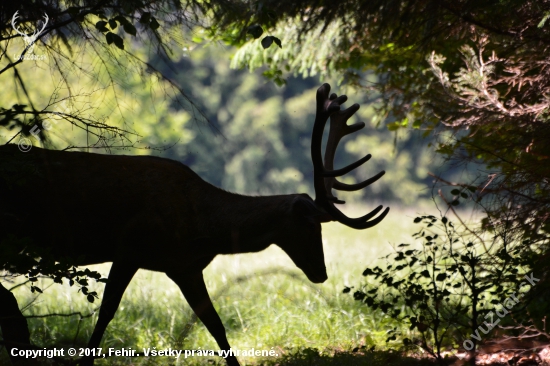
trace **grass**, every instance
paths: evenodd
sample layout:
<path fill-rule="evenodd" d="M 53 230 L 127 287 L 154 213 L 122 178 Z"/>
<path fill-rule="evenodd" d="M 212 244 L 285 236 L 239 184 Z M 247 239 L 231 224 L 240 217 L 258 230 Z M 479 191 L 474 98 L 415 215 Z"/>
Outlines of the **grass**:
<path fill-rule="evenodd" d="M 341 293 L 344 286 L 359 285 L 362 280 L 361 273 L 367 265 L 371 265 L 381 256 L 391 251 L 390 243 L 410 242 L 410 235 L 415 231 L 412 222 L 415 212 L 393 210 L 381 224 L 369 230 L 357 231 L 336 223 L 323 224 L 325 256 L 329 280 L 321 285 L 311 284 L 278 247 L 272 246 L 262 253 L 217 257 L 205 271 L 206 282 L 215 306 L 226 327 L 229 341 L 235 350 L 272 350 L 279 356 L 269 357 L 238 357 L 244 364 L 320 364 L 353 364 L 352 359 L 364 365 L 367 356 L 376 365 L 375 358 L 394 357 L 375 352 L 362 354 L 350 351 L 360 345 L 383 347 L 387 329 L 392 323 L 380 313 L 373 313 L 352 299 L 352 295 Z M 102 347 L 143 349 L 148 347 L 204 350 L 217 349 L 216 343 L 201 323 L 197 322 L 178 288 L 164 274 L 140 270 L 128 288 L 114 319 L 110 324 L 103 338 Z M 33 342 L 40 346 L 84 346 L 91 335 L 96 318 L 93 314 L 99 304 L 89 304 L 83 296 L 68 286 L 50 285 L 51 281 L 44 280 L 41 287 L 46 289 L 44 294 L 36 297 L 25 287 L 17 288 L 14 293 L 26 315 L 81 312 L 82 316 L 30 318 L 29 323 Z M 116 357 L 98 361 L 98 365 L 143 365 L 224 364 L 220 357 L 196 357 L 177 360 L 171 357 L 145 358 Z M 107 276 L 110 265 L 104 264 L 92 267 Z M 103 285 L 96 285 L 101 298 Z M 4 350 L 0 361 L 7 358 Z"/>

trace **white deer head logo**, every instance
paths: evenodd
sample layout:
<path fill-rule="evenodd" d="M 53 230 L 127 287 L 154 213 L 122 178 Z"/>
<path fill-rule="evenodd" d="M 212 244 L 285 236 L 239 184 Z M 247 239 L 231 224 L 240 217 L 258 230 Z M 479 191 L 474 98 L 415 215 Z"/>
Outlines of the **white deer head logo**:
<path fill-rule="evenodd" d="M 44 19 L 42 27 L 39 31 L 35 29 L 35 30 L 31 35 L 21 32 L 16 25 L 16 20 L 18 17 L 18 11 L 16 11 L 12 18 L 12 22 L 11 23 L 14 30 L 23 37 L 26 46 L 25 49 L 28 50 L 28 53 L 31 54 L 33 53 L 35 43 L 40 34 L 43 32 L 49 20 L 49 19 L 46 13 L 44 15 Z"/>

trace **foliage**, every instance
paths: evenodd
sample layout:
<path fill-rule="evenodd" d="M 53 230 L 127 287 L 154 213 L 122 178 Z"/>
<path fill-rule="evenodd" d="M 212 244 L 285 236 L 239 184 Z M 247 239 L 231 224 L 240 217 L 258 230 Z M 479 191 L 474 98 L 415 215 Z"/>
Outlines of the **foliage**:
<path fill-rule="evenodd" d="M 550 1 L 526 0 L 466 0 L 450 1 L 429 0 L 417 1 L 405 0 L 388 2 L 379 0 L 358 4 L 352 2 L 338 3 L 341 12 L 327 23 L 317 23 L 304 19 L 286 19 L 277 24 L 276 33 L 288 47 L 261 52 L 256 43 L 250 41 L 237 52 L 234 65 L 255 68 L 266 64 L 274 75 L 281 70 L 308 75 L 336 76 L 341 80 L 369 91 L 373 100 L 377 100 L 380 114 L 387 116 L 386 123 L 389 129 L 422 128 L 427 135 L 433 132 L 441 133 L 437 150 L 455 166 L 469 164 L 480 173 L 462 178 L 458 183 L 446 174 L 439 176 L 439 183 L 475 187 L 483 199 L 480 206 L 489 214 L 484 227 L 498 226 L 516 231 L 520 241 L 523 237 L 544 239 L 548 234 L 549 198 L 547 160 L 549 156 L 548 105 L 550 27 L 547 20 L 550 13 Z"/>
<path fill-rule="evenodd" d="M 149 57 L 158 54 L 166 61 L 174 54 L 174 48 L 181 49 L 183 45 L 192 41 L 173 36 L 183 28 L 189 30 L 197 28 L 211 32 L 215 29 L 235 29 L 238 25 L 240 38 L 245 38 L 247 26 L 254 23 L 271 24 L 269 20 L 276 13 L 250 9 L 245 2 L 240 3 L 162 0 L 144 2 L 137 0 L 120 2 L 115 0 L 101 1 L 41 1 L 28 0 L 20 2 L 3 4 L 0 10 L 0 74 L 6 84 L 11 76 L 14 87 L 22 89 L 14 106 L 0 105 L 0 126 L 16 132 L 12 138 L 23 138 L 26 145 L 32 144 L 29 139 L 36 139 L 44 145 L 55 147 L 50 138 L 48 117 L 55 114 L 73 127 L 86 133 L 87 140 L 84 146 L 122 148 L 134 145 L 140 137 L 138 133 L 126 125 L 127 117 L 118 103 L 121 93 L 119 86 L 124 84 L 127 78 L 139 74 L 144 82 L 153 75 L 162 80 L 161 86 L 171 90 L 178 105 L 200 115 L 191 101 L 180 88 L 156 70 L 147 62 Z M 83 115 L 77 100 L 79 96 L 88 96 L 99 89 L 112 89 L 116 105 L 115 111 L 124 123 L 116 123 L 113 118 Z M 54 80 L 54 86 L 50 85 L 49 96 L 37 97 L 29 94 L 34 80 L 24 70 L 29 63 L 49 68 Z M 267 48 L 271 42 L 281 46 L 280 39 L 267 35 L 262 41 Z M 18 38 L 25 39 L 26 48 L 20 48 L 21 43 L 15 42 Z M 252 34 L 258 38 L 263 31 L 260 26 Z M 70 78 L 73 72 L 80 74 L 83 78 Z M 201 42 L 199 35 L 191 37 L 193 41 Z M 83 62 L 81 57 L 94 59 L 88 63 Z M 276 17 L 284 17 L 287 11 L 282 11 Z M 60 110 L 60 104 L 67 104 Z M 71 106 L 72 113 L 66 110 Z"/>
<path fill-rule="evenodd" d="M 98 296 L 96 291 L 89 291 L 89 279 L 93 279 L 97 282 L 104 282 L 108 281 L 95 271 L 91 271 L 87 268 L 81 270 L 74 266 L 75 260 L 71 258 L 65 258 L 53 257 L 46 249 L 34 245 L 26 238 L 22 238 L 11 235 L 6 236 L 2 235 L 2 246 L 0 246 L 0 258 L 2 258 L 2 262 L 0 262 L 0 269 L 8 271 L 9 275 L 3 275 L 4 280 L 11 279 L 20 275 L 24 275 L 32 293 L 42 293 L 43 291 L 37 284 L 39 276 L 44 276 L 51 279 L 56 283 L 63 284 L 63 278 L 67 279 L 70 286 L 77 284 L 79 289 L 89 302 L 93 303 Z M 21 247 L 25 247 L 23 251 L 19 251 Z"/>
<path fill-rule="evenodd" d="M 530 256 L 526 256 L 526 247 L 532 250 L 531 243 L 525 242 L 520 245 L 509 240 L 505 232 L 486 239 L 464 227 L 458 228 L 444 216 L 439 218 L 429 215 L 415 218 L 414 222 L 424 226 L 412 236 L 421 243 L 418 250 L 408 244 L 400 244 L 395 251 L 396 255 L 386 256 L 388 263 L 385 269 L 378 267 L 368 267 L 362 274 L 372 279 L 363 287 L 353 293 L 354 299 L 360 301 L 373 310 L 379 309 L 391 318 L 409 325 L 412 337 L 395 328 L 390 330 L 386 342 L 393 341 L 400 335 L 405 346 L 417 346 L 430 354 L 442 365 L 446 364 L 441 352 L 446 348 L 459 345 L 473 352 L 484 334 L 488 334 L 497 324 L 507 320 L 496 318 L 506 316 L 516 304 L 517 297 L 521 298 L 531 287 L 522 279 L 532 269 L 537 251 L 533 251 Z M 352 291 L 348 286 L 343 292 Z"/>
<path fill-rule="evenodd" d="M 193 109 L 193 102 L 182 92 L 181 88 L 156 70 L 146 59 L 157 53 L 166 63 L 176 50 L 202 41 L 206 38 L 220 39 L 230 44 L 240 46 L 250 37 L 264 49 L 276 44 L 282 50 L 282 40 L 271 32 L 278 22 L 298 17 L 310 19 L 301 28 L 304 32 L 313 26 L 326 25 L 349 12 L 337 4 L 329 5 L 310 0 L 294 1 L 274 1 L 250 3 L 246 1 L 198 1 L 158 0 L 146 2 L 135 0 L 120 2 L 114 0 L 100 1 L 71 0 L 67 1 L 39 1 L 28 0 L 17 3 L 5 3 L 1 10 L 0 41 L 2 52 L 0 58 L 0 74 L 6 79 L 8 71 L 12 71 L 12 82 L 24 90 L 17 104 L 27 108 L 19 109 L 2 105 L 2 126 L 18 130 L 18 134 L 25 137 L 36 136 L 32 131 L 32 126 L 38 126 L 40 139 L 48 143 L 42 116 L 56 111 L 48 109 L 35 107 L 37 101 L 28 95 L 30 81 L 27 76 L 19 72 L 19 67 L 24 63 L 45 61 L 52 73 L 60 78 L 63 95 L 54 95 L 53 104 L 73 96 L 75 85 L 67 80 L 72 70 L 83 71 L 87 78 L 101 88 L 114 88 L 125 81 L 118 74 L 139 73 L 145 80 L 151 72 L 163 80 L 167 86 L 178 92 L 180 106 Z M 131 131 L 101 120 L 80 118 L 66 113 L 66 120 L 77 128 L 95 132 L 93 144 L 113 145 L 116 140 L 123 142 L 122 146 L 133 145 L 127 138 L 139 138 Z M 14 30 L 29 35 L 36 30 L 39 24 L 45 27 L 26 48 L 20 53 L 12 41 L 20 37 Z M 80 54 L 91 54 L 99 61 L 86 65 L 77 60 Z M 138 44 L 150 45 L 145 58 L 135 51 Z M 279 84 L 283 82 L 279 70 L 268 72 Z M 180 35 L 181 27 L 194 32 L 190 40 Z M 35 55 L 33 49 L 37 41 L 42 55 Z M 358 21 L 362 14 L 353 13 Z M 117 61 L 122 56 L 125 62 Z M 124 119 L 124 114 L 120 111 L 120 117 Z M 259 39 L 264 33 L 268 35 Z"/>
<path fill-rule="evenodd" d="M 441 68 L 445 58 L 434 54 L 429 59 L 432 70 L 441 84 L 438 99 L 434 98 L 433 109 L 446 127 L 454 131 L 452 135 L 438 144 L 439 151 L 448 157 L 485 165 L 486 174 L 467 184 L 477 190 L 477 200 L 489 215 L 483 224 L 488 228 L 495 225 L 505 227 L 521 236 L 542 242 L 547 240 L 550 228 L 547 218 L 550 213 L 550 187 L 547 182 L 550 174 L 546 161 L 550 155 L 549 144 L 550 138 L 548 120 L 550 81 L 548 70 L 548 60 L 534 59 L 533 54 L 520 57 L 500 57 L 494 52 L 488 56 L 485 50 L 489 45 L 487 39 L 482 39 L 477 50 L 465 45 L 461 50 L 465 64 L 452 78 Z M 459 132 L 468 130 L 467 134 Z"/>

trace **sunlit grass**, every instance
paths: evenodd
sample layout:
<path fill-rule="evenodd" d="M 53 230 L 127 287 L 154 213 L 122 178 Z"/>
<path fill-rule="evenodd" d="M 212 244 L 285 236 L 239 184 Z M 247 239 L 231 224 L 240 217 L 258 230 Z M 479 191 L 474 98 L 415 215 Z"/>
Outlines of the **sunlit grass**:
<path fill-rule="evenodd" d="M 324 246 L 329 280 L 320 285 L 311 284 L 278 247 L 272 246 L 262 253 L 233 256 L 221 256 L 215 259 L 205 271 L 207 285 L 216 308 L 226 327 L 230 343 L 234 349 L 247 350 L 253 348 L 261 350 L 275 350 L 279 356 L 295 354 L 301 349 L 317 349 L 321 352 L 332 353 L 336 350 L 348 351 L 360 345 L 383 347 L 387 330 L 393 323 L 381 313 L 373 313 L 353 299 L 352 295 L 341 293 L 344 286 L 360 285 L 362 278 L 361 274 L 367 265 L 373 265 L 379 257 L 392 251 L 390 243 L 410 242 L 410 236 L 414 229 L 412 222 L 415 212 L 394 210 L 382 223 L 369 230 L 357 231 L 336 223 L 323 224 Z M 217 349 L 216 343 L 200 322 L 196 322 L 190 309 L 176 285 L 163 274 L 139 270 L 126 292 L 115 317 L 104 335 L 102 347 L 141 349 L 147 347 L 182 349 Z M 44 281 L 41 285 L 45 293 L 35 298 L 25 286 L 14 290 L 21 307 L 26 306 L 25 315 L 80 312 L 84 316 L 92 314 L 100 303 L 90 304 L 73 287 L 55 285 L 48 287 L 51 281 Z M 84 346 L 91 335 L 96 319 L 94 315 L 82 319 L 78 316 L 35 318 L 29 319 L 33 342 L 40 346 Z M 185 360 L 169 358 L 131 358 L 117 357 L 98 361 L 102 365 L 115 364 L 139 365 L 154 364 L 206 364 L 209 358 L 197 357 Z M 241 361 L 248 364 L 263 362 L 260 358 L 240 357 Z M 110 264 L 92 267 L 107 276 Z M 101 297 L 104 285 L 97 285 L 96 288 Z M 221 363 L 220 357 L 210 362 Z"/>

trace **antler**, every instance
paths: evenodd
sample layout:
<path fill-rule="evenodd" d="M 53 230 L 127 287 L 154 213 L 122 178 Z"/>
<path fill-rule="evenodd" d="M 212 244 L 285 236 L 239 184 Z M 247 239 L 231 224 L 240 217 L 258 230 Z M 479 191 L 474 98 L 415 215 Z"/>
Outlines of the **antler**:
<path fill-rule="evenodd" d="M 35 33 L 36 36 L 40 35 L 44 30 L 48 23 L 49 19 L 48 15 L 45 12 L 44 15 L 44 20 L 42 28 L 40 31 L 36 32 Z"/>
<path fill-rule="evenodd" d="M 42 24 L 42 29 L 41 29 L 37 32 L 36 30 L 32 35 L 38 37 L 44 30 L 48 24 L 48 22 L 50 19 L 49 17 L 48 19 L 48 14 L 44 13 L 44 22 Z"/>
<path fill-rule="evenodd" d="M 334 93 L 329 96 L 330 85 L 325 83 L 317 91 L 317 111 L 312 136 L 311 151 L 314 170 L 314 184 L 316 196 L 315 202 L 337 221 L 356 229 L 363 229 L 371 227 L 382 221 L 389 211 L 389 206 L 377 218 L 368 221 L 382 210 L 382 204 L 366 215 L 358 218 L 350 218 L 335 207 L 333 203 L 345 203 L 332 195 L 332 188 L 345 191 L 353 191 L 361 189 L 376 181 L 385 174 L 384 170 L 371 178 L 357 184 L 350 185 L 337 181 L 334 177 L 343 176 L 372 158 L 370 154 L 343 168 L 335 170 L 333 168 L 333 162 L 336 149 L 341 138 L 346 135 L 358 131 L 366 125 L 362 122 L 349 126 L 345 123 L 359 108 L 358 103 L 340 112 L 340 106 L 347 101 L 347 96 L 343 95 L 338 97 Z M 325 125 L 330 116 L 331 124 L 325 155 L 325 165 L 323 165 L 321 149 L 321 143 Z"/>
<path fill-rule="evenodd" d="M 22 33 L 15 24 L 16 20 L 18 17 L 18 11 L 16 11 L 13 16 L 12 18 L 12 22 L 11 23 L 14 30 L 19 34 L 24 37 L 28 37 L 29 36 L 25 33 Z"/>
<path fill-rule="evenodd" d="M 49 18 L 47 14 L 45 12 L 44 16 L 44 20 L 42 28 L 40 31 L 35 30 L 31 36 L 30 36 L 25 33 L 21 32 L 15 23 L 18 17 L 18 11 L 16 11 L 13 16 L 12 18 L 12 22 L 11 23 L 14 30 L 19 34 L 24 37 L 32 37 L 40 35 L 44 30 L 49 20 Z"/>

